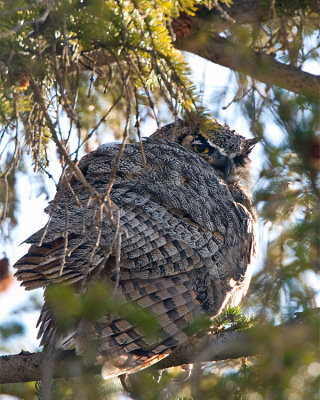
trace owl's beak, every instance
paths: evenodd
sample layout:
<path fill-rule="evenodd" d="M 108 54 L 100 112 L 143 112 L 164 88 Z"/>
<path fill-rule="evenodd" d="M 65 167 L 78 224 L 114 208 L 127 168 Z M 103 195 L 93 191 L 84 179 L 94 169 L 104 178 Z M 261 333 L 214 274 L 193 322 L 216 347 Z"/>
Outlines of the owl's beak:
<path fill-rule="evenodd" d="M 245 141 L 247 148 L 246 153 L 249 154 L 252 150 L 254 147 L 260 140 L 259 138 L 253 138 L 249 139 L 246 139 Z"/>
<path fill-rule="evenodd" d="M 229 158 L 230 157 L 226 157 L 224 166 L 223 167 L 222 171 L 224 175 L 224 178 L 226 181 L 230 173 L 231 169 L 231 162 Z"/>

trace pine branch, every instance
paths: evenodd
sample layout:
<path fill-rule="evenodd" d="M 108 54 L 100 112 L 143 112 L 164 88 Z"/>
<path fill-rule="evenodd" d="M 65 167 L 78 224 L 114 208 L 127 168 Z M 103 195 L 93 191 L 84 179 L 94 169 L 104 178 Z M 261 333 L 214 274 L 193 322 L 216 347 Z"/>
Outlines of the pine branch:
<path fill-rule="evenodd" d="M 276 337 L 279 344 L 282 341 L 285 346 L 298 346 L 305 343 L 317 340 L 317 334 L 316 329 L 305 323 L 292 323 L 271 327 L 257 327 L 248 329 L 244 331 L 229 331 L 223 332 L 213 335 L 207 335 L 201 338 L 193 337 L 185 344 L 179 347 L 166 358 L 150 368 L 161 369 L 191 363 L 209 361 L 215 361 L 233 359 L 261 354 L 272 354 L 273 349 L 270 343 L 270 337 Z M 29 353 L 23 352 L 19 354 L 3 356 L 0 357 L 0 384 L 33 381 L 41 379 L 44 371 L 48 364 L 48 358 L 46 354 L 42 352 L 36 353 Z M 80 368 L 75 368 L 75 365 L 83 365 L 82 359 L 72 351 L 64 351 L 54 363 L 54 378 L 74 376 L 84 371 Z M 90 373 L 100 373 L 100 366 L 85 367 L 85 372 Z"/>

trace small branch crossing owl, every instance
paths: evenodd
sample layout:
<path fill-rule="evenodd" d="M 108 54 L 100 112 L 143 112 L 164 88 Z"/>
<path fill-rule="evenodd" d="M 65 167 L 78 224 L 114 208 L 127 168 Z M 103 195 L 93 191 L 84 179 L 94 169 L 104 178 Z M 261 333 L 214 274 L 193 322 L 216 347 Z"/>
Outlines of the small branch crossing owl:
<path fill-rule="evenodd" d="M 238 305 L 248 288 L 254 251 L 254 237 L 255 215 L 249 191 L 250 174 L 248 156 L 255 143 L 255 139 L 246 139 L 215 120 L 205 130 L 195 123 L 179 120 L 158 130 L 143 142 L 144 160 L 139 144 L 127 144 L 119 160 L 119 145 L 104 145 L 81 159 L 79 167 L 87 181 L 102 197 L 108 192 L 108 201 L 98 203 L 74 175 L 66 184 L 61 184 L 55 198 L 45 211 L 50 215 L 49 224 L 26 240 L 31 246 L 27 254 L 15 264 L 16 276 L 28 290 L 39 287 L 46 288 L 52 284 L 71 285 L 81 294 L 97 279 L 115 290 L 118 299 L 127 303 L 133 302 L 155 316 L 160 327 L 156 338 L 147 337 L 139 327 L 115 314 L 107 314 L 96 322 L 80 321 L 65 338 L 57 332 L 54 315 L 45 301 L 39 320 L 42 345 L 65 348 L 75 345 L 80 353 L 92 340 L 99 344 L 99 361 L 105 362 L 104 375 L 108 377 L 134 372 L 158 361 L 187 339 L 186 330 L 191 321 L 201 315 L 217 316 L 226 305 Z"/>

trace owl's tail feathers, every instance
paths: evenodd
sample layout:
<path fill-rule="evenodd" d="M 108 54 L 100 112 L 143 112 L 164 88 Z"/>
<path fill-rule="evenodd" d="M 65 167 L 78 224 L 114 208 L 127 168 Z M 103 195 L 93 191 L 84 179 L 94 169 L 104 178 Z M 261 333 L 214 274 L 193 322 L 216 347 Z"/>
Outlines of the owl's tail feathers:
<path fill-rule="evenodd" d="M 62 282 L 66 284 L 71 284 L 78 281 L 84 277 L 83 272 L 84 270 L 83 265 L 74 266 L 74 262 L 77 258 L 77 253 L 83 253 L 84 249 L 81 250 L 81 237 L 74 235 L 67 240 L 61 237 L 45 243 L 40 246 L 36 244 L 32 244 L 27 254 L 17 261 L 14 266 L 17 270 L 15 274 L 16 279 L 23 282 L 20 284 L 28 290 L 46 286 L 52 283 L 58 283 Z M 88 248 L 85 253 L 88 254 Z"/>
<path fill-rule="evenodd" d="M 54 338 L 56 334 L 56 328 L 54 322 L 52 318 L 52 314 L 47 305 L 46 301 L 42 307 L 41 311 L 36 327 L 39 328 L 37 339 L 41 339 L 40 346 L 50 346 L 52 341 L 52 338 Z"/>
<path fill-rule="evenodd" d="M 130 374 L 139 371 L 152 365 L 164 358 L 168 356 L 172 348 L 159 345 L 154 350 L 136 349 L 135 351 L 129 352 L 127 348 L 119 346 L 117 347 L 111 347 L 106 351 L 100 352 L 96 359 L 96 363 L 102 365 L 102 376 L 106 379 L 112 378 L 126 373 Z M 37 328 L 39 325 L 38 339 L 41 338 L 40 346 L 44 346 L 48 351 L 67 350 L 75 346 L 77 354 L 82 354 L 89 350 L 96 338 L 94 334 L 90 335 L 85 322 L 83 326 L 62 334 L 57 332 L 56 326 L 50 310 L 46 303 L 44 303 L 39 319 L 37 323 Z M 93 327 L 90 323 L 89 328 Z M 81 342 L 85 341 L 85 343 L 78 343 Z"/>
<path fill-rule="evenodd" d="M 165 354 L 155 354 L 152 356 L 149 354 L 144 357 L 144 360 L 142 360 L 142 356 L 136 356 L 132 354 L 126 354 L 122 356 L 117 356 L 113 357 L 112 362 L 108 361 L 103 363 L 102 371 L 102 375 L 104 379 L 114 378 L 124 374 L 131 374 L 137 372 L 150 366 L 158 362 L 169 355 L 169 352 Z M 136 362 L 136 359 L 139 359 L 139 363 Z M 98 363 L 100 361 L 98 357 Z"/>

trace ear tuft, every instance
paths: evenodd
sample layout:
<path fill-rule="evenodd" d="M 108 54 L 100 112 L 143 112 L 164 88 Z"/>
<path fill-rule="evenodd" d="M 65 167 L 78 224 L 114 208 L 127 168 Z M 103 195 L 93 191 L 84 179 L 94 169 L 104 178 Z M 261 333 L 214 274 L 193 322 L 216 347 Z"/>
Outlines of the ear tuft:
<path fill-rule="evenodd" d="M 248 154 L 252 151 L 253 147 L 261 140 L 258 138 L 250 138 L 252 139 L 247 139 L 245 140 L 245 144 L 244 149 L 246 154 Z"/>

